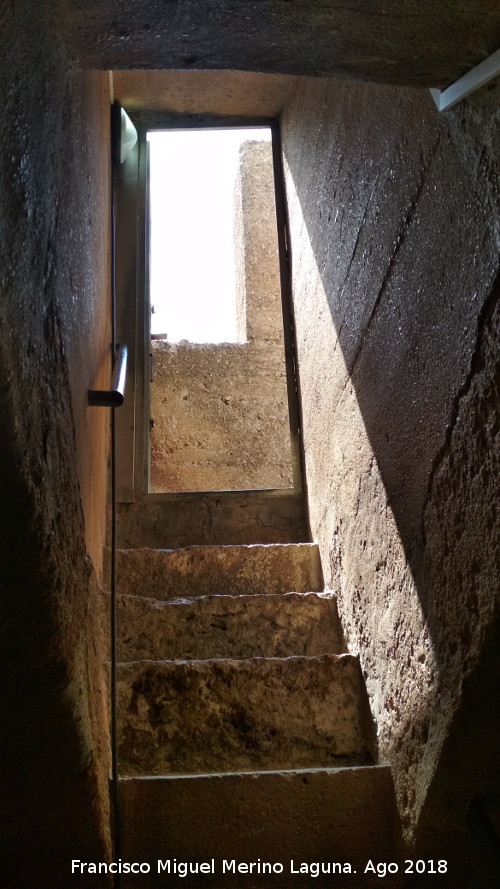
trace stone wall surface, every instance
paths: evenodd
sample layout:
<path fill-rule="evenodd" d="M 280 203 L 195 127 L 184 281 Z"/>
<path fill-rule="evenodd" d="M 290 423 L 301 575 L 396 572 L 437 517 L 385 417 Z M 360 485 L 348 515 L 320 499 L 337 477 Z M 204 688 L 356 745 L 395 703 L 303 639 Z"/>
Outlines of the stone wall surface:
<path fill-rule="evenodd" d="M 496 788 L 497 721 L 492 713 L 493 687 L 498 696 L 498 678 L 479 681 L 491 659 L 495 636 L 500 541 L 498 520 L 499 430 L 499 110 L 500 84 L 496 83 L 440 117 L 426 93 L 375 86 L 310 81 L 301 85 L 284 113 L 282 128 L 291 232 L 293 282 L 311 526 L 321 549 L 326 584 L 338 593 L 340 616 L 353 653 L 359 651 L 382 752 L 393 765 L 399 807 L 408 840 L 432 821 L 444 830 L 465 828 L 466 807 L 474 795 Z M 453 784 L 451 763 L 463 765 L 468 755 L 469 765 Z M 489 735 L 474 725 L 485 727 L 485 711 L 490 714 Z"/>
<path fill-rule="evenodd" d="M 151 413 L 155 421 L 151 436 L 151 486 L 153 491 L 184 491 L 290 487 L 293 482 L 290 459 L 290 439 L 284 366 L 277 373 L 275 357 L 264 347 L 260 348 L 245 344 L 206 345 L 185 343 L 168 345 L 156 343 L 154 347 L 155 365 L 155 382 L 152 387 Z"/>
<path fill-rule="evenodd" d="M 151 490 L 156 491 L 179 491 L 289 488 L 293 485 L 283 332 L 271 147 L 270 143 L 255 141 L 242 145 L 235 195 L 235 236 L 242 240 L 236 251 L 236 272 L 241 277 L 237 291 L 239 327 L 245 324 L 242 343 L 205 344 L 153 342 L 155 377 L 151 389 L 151 414 L 155 424 L 151 434 Z"/>
<path fill-rule="evenodd" d="M 155 111 L 168 111 L 174 114 L 182 113 L 266 117 L 277 118 L 296 84 L 293 76 L 246 71 L 198 70 L 114 70 L 113 75 L 114 96 L 129 111 L 144 109 Z"/>
<path fill-rule="evenodd" d="M 95 68 L 116 69 L 229 69 L 299 75 L 340 76 L 379 82 L 445 87 L 500 46 L 500 10 L 489 0 L 402 0 L 376 0 L 360 0 L 352 5 L 339 0 L 268 0 L 264 3 L 246 0 L 206 0 L 201 17 L 199 0 L 185 0 L 181 3 L 166 3 L 162 0 L 121 0 L 60 0 L 62 20 L 66 22 L 68 43 L 81 63 Z"/>
<path fill-rule="evenodd" d="M 0 871 L 3 886 L 54 887 L 84 884 L 70 875 L 71 857 L 98 860 L 109 853 L 108 757 L 107 720 L 102 683 L 98 616 L 100 593 L 98 581 L 104 532 L 107 415 L 86 409 L 87 387 L 108 377 L 109 367 L 100 367 L 109 352 L 108 289 L 109 172 L 108 167 L 109 98 L 106 75 L 71 70 L 47 5 L 29 2 L 1 5 L 2 47 L 0 66 L 2 152 L 0 156 L 0 424 L 0 484 L 3 508 L 0 518 L 0 645 L 2 660 L 0 697 L 2 796 Z"/>

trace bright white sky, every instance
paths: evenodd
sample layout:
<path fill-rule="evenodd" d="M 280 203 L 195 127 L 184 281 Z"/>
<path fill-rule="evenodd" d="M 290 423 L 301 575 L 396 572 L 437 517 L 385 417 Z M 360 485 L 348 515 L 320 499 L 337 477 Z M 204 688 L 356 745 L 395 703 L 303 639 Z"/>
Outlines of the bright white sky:
<path fill-rule="evenodd" d="M 249 139 L 271 139 L 270 129 L 250 129 L 154 131 L 147 134 L 150 147 L 150 298 L 156 310 L 151 319 L 152 333 L 166 333 L 170 343 L 185 339 L 193 342 L 230 342 L 236 340 L 235 283 L 233 234 L 233 198 L 240 144 Z"/>

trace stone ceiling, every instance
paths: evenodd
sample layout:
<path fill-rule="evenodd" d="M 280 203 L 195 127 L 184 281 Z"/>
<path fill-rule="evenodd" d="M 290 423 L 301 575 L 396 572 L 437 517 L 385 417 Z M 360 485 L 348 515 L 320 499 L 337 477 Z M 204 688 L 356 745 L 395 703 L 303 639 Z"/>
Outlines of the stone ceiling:
<path fill-rule="evenodd" d="M 353 0 L 347 4 L 342 0 L 202 0 L 87 0 L 59 0 L 59 11 L 64 21 L 70 50 L 82 65 L 97 68 L 134 69 L 243 70 L 268 73 L 351 78 L 390 84 L 445 87 L 500 47 L 500 4 L 494 0 Z"/>

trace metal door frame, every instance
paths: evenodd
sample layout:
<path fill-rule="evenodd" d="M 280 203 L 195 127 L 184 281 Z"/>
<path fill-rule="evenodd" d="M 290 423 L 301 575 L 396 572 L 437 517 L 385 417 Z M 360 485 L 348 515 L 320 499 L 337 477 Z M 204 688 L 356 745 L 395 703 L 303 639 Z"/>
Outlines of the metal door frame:
<path fill-rule="evenodd" d="M 286 210 L 279 124 L 274 118 L 225 117 L 216 115 L 186 115 L 163 112 L 129 112 L 138 131 L 137 145 L 121 166 L 117 176 L 117 338 L 132 344 L 129 356 L 129 409 L 120 413 L 117 439 L 124 451 L 117 463 L 117 498 L 119 502 L 159 502 L 200 496 L 204 498 L 237 497 L 258 495 L 260 499 L 304 495 L 304 471 L 301 441 L 301 422 L 291 290 L 288 224 Z M 148 145 L 145 134 L 152 130 L 181 129 L 217 129 L 231 127 L 268 127 L 271 132 L 280 281 L 293 484 L 290 488 L 192 491 L 149 493 L 149 385 L 150 368 L 149 345 L 150 339 L 148 207 Z"/>

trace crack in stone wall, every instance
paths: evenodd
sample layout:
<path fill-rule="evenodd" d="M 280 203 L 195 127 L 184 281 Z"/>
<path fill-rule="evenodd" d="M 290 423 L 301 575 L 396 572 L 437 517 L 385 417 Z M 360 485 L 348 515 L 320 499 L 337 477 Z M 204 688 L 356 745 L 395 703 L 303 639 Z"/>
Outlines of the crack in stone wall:
<path fill-rule="evenodd" d="M 415 193 L 412 197 L 409 205 L 403 216 L 400 230 L 391 255 L 388 262 L 385 274 L 379 288 L 368 319 L 359 339 L 359 345 L 352 362 L 348 369 L 349 378 L 353 375 L 374 318 L 388 285 L 400 251 L 404 243 L 413 220 L 420 197 L 426 183 L 427 173 L 430 168 L 438 147 L 440 139 L 439 133 L 435 142 L 429 153 L 429 156 L 422 168 L 420 178 L 417 184 Z M 372 191 L 359 226 L 352 258 L 347 271 L 346 278 L 348 277 L 359 241 L 361 232 L 364 226 L 368 208 L 378 181 L 378 175 L 374 181 Z M 342 299 L 344 287 L 341 294 Z"/>
<path fill-rule="evenodd" d="M 454 398 L 451 410 L 450 422 L 446 427 L 445 441 L 437 453 L 430 472 L 427 494 L 424 503 L 422 518 L 422 534 L 424 542 L 426 541 L 425 522 L 425 516 L 427 508 L 433 497 L 435 480 L 445 460 L 449 455 L 452 448 L 453 437 L 459 418 L 462 403 L 468 398 L 476 376 L 484 370 L 485 363 L 484 350 L 484 340 L 491 332 L 500 295 L 500 277 L 496 278 L 489 294 L 482 306 L 477 323 L 477 337 L 471 360 L 469 373 Z"/>

